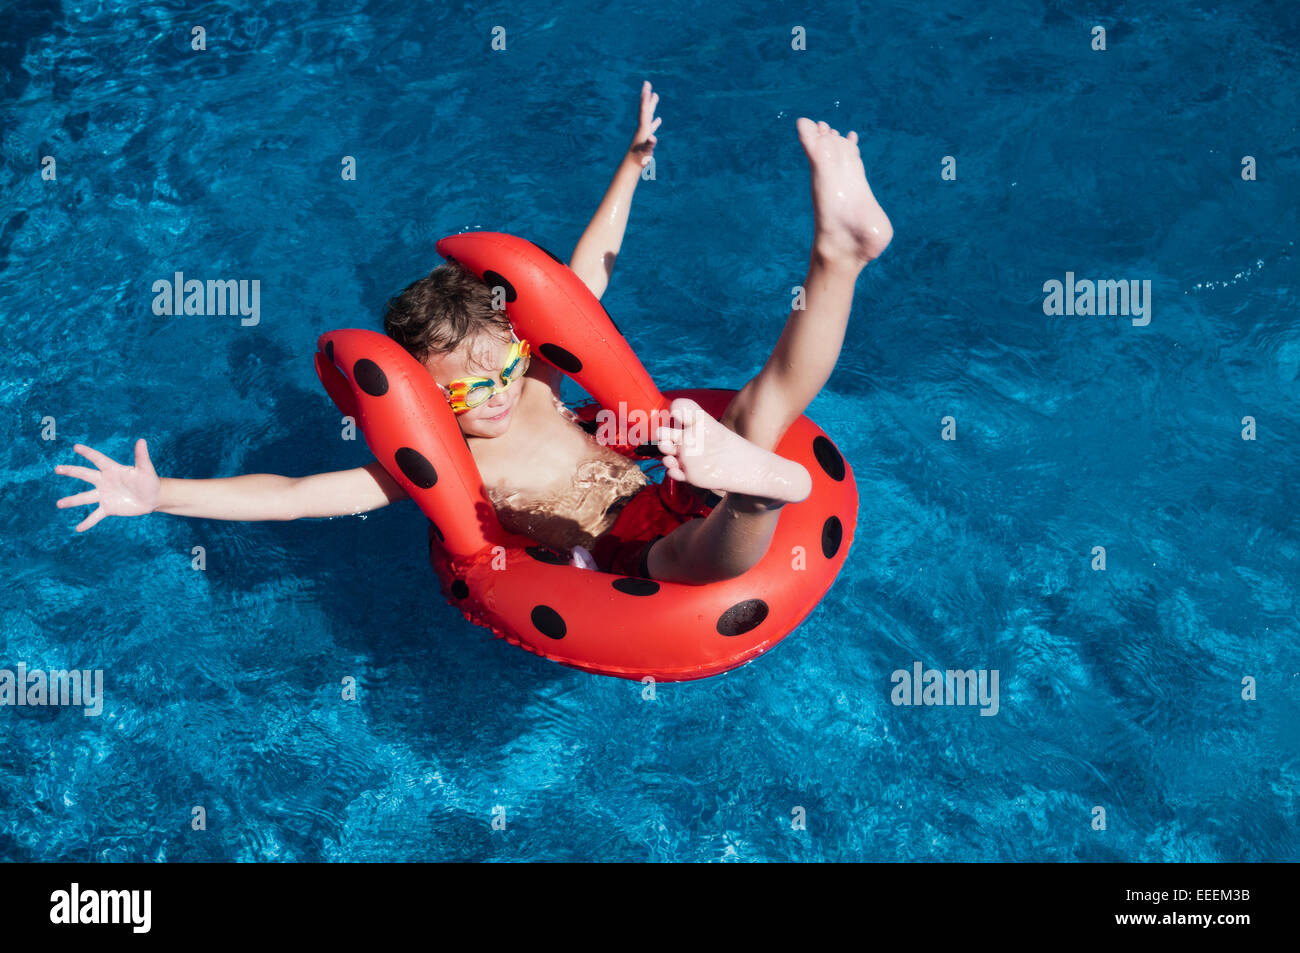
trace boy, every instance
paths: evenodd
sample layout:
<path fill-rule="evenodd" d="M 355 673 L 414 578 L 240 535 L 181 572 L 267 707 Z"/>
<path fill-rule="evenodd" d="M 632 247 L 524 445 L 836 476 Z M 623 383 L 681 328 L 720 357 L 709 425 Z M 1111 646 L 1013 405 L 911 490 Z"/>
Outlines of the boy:
<path fill-rule="evenodd" d="M 807 498 L 812 484 L 805 468 L 771 452 L 829 378 L 841 349 L 857 275 L 890 243 L 893 228 L 869 189 L 853 131 L 846 139 L 825 123 L 799 118 L 796 129 L 811 166 L 815 227 L 804 309 L 792 312 L 770 357 L 716 421 L 688 398 L 671 402 L 673 423 L 656 434 L 667 478 L 662 485 L 650 484 L 636 463 L 593 440 L 559 400 L 560 372 L 541 361 L 528 363 L 504 313 L 493 310 L 487 284 L 453 263 L 441 265 L 389 303 L 384 330 L 422 363 L 447 394 L 504 528 L 572 552 L 575 563 L 616 573 L 693 584 L 733 578 L 759 562 L 768 547 L 782 506 Z M 407 496 L 380 464 L 298 478 L 259 474 L 209 480 L 159 479 L 142 438 L 135 446 L 135 468 L 124 467 L 82 444 L 73 448 L 101 469 L 59 465 L 54 472 L 90 481 L 95 489 L 57 500 L 58 508 L 98 502 L 99 507 L 76 528 L 81 533 L 108 515 L 135 515 L 158 511 L 184 516 L 244 520 L 277 520 L 357 514 Z M 655 145 L 657 96 L 646 81 L 642 89 L 638 130 L 595 216 L 575 248 L 570 266 L 598 298 L 603 294 L 626 228 L 631 197 Z M 474 407 L 462 397 L 468 378 L 482 378 Z M 703 490 L 722 496 L 706 517 Z"/>

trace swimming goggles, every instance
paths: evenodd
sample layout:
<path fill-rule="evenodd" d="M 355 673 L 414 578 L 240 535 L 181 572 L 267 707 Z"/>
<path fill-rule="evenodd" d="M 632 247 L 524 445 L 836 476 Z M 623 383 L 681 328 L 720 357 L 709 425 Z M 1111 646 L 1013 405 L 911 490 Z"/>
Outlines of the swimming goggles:
<path fill-rule="evenodd" d="M 519 339 L 511 329 L 512 345 L 498 382 L 488 377 L 471 377 L 459 378 L 446 385 L 439 385 L 454 412 L 459 415 L 484 404 L 497 393 L 505 391 L 512 384 L 524 376 L 529 366 L 531 349 L 528 341 Z"/>

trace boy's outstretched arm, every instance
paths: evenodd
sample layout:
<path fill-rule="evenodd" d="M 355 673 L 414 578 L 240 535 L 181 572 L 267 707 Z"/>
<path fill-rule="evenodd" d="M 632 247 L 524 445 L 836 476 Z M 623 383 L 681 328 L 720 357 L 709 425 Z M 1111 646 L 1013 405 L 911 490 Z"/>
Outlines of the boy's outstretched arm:
<path fill-rule="evenodd" d="M 378 461 L 365 466 L 347 470 L 328 472 L 295 478 L 288 494 L 295 512 L 294 519 L 357 514 L 374 510 L 409 497 Z"/>
<path fill-rule="evenodd" d="M 135 467 L 127 467 L 82 444 L 73 448 L 99 468 L 57 465 L 54 472 L 91 482 L 93 489 L 57 500 L 56 507 L 64 508 L 95 503 L 99 506 L 75 528 L 83 533 L 107 516 L 136 516 L 158 511 L 188 517 L 246 521 L 281 520 L 354 514 L 376 509 L 407 496 L 377 461 L 362 468 L 291 478 L 273 474 L 250 474 L 227 478 L 190 480 L 158 477 L 149 458 L 146 442 L 141 438 L 135 445 Z"/>
<path fill-rule="evenodd" d="M 581 237 L 571 257 L 570 266 L 599 299 L 606 289 L 625 233 L 633 194 L 639 180 L 642 168 L 650 161 L 657 140 L 654 133 L 662 120 L 653 115 L 660 97 L 652 91 L 650 81 L 645 81 L 642 87 L 638 127 L 631 145 L 619 165 L 598 210 Z"/>

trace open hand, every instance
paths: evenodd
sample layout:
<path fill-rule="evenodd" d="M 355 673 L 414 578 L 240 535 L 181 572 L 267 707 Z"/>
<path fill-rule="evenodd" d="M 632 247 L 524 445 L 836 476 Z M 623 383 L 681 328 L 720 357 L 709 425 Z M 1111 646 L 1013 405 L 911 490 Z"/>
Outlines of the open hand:
<path fill-rule="evenodd" d="M 72 496 L 63 497 L 56 502 L 58 509 L 98 502 L 98 508 L 75 528 L 78 533 L 86 531 L 107 516 L 134 516 L 153 512 L 157 506 L 161 482 L 149 458 L 146 442 L 142 437 L 135 443 L 135 467 L 128 467 L 117 463 L 102 453 L 81 444 L 74 445 L 74 451 L 84 456 L 97 466 L 98 470 L 80 466 L 58 465 L 53 472 L 73 477 L 92 483 L 95 488 Z"/>
<path fill-rule="evenodd" d="M 654 133 L 663 119 L 653 116 L 660 96 L 652 91 L 651 84 L 647 79 L 642 86 L 638 127 L 629 151 L 637 158 L 641 166 L 645 166 L 650 160 L 657 140 Z"/>

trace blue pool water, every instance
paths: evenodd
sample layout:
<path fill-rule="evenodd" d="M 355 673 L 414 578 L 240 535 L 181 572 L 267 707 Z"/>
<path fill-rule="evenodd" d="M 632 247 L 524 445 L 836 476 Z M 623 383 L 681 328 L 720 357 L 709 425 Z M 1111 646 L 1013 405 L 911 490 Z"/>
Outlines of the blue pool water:
<path fill-rule="evenodd" d="M 1095 3 L 1086 17 L 1057 2 L 829 3 L 791 14 L 775 3 L 704 9 L 683 2 L 478 11 L 388 3 L 202 5 L 197 21 L 163 3 L 79 5 L 28 1 L 6 9 L 0 33 L 0 295 L 6 316 L 2 667 L 103 669 L 106 699 L 99 718 L 64 708 L 0 708 L 0 859 L 19 860 L 653 859 L 658 860 L 1297 860 L 1300 682 L 1296 590 L 1300 567 L 1296 93 L 1300 8 L 1284 3 Z M 763 658 L 722 677 L 657 690 L 544 663 L 467 624 L 440 596 L 425 557 L 425 520 L 409 501 L 362 517 L 274 524 L 116 517 L 74 534 L 89 509 L 56 510 L 54 501 L 87 485 L 52 473 L 81 441 L 125 463 L 142 435 L 162 476 L 299 475 L 368 464 L 365 445 L 339 440 L 339 417 L 311 367 L 316 336 L 334 327 L 378 327 L 386 298 L 436 265 L 435 239 L 471 228 L 516 232 L 566 255 L 580 236 L 632 134 L 641 79 L 661 92 L 657 179 L 641 184 L 606 304 L 661 387 L 739 387 L 768 355 L 805 269 L 813 219 L 794 119 L 803 113 L 860 133 L 869 179 L 897 229 L 893 247 L 860 279 L 848 342 L 834 378 L 809 411 L 853 464 L 862 504 L 843 575 L 803 626 Z M 151 285 L 173 275 L 261 280 L 261 319 L 154 316 Z M 891 704 L 891 673 L 913 666 L 999 671 L 1000 710 Z M 1043 314 L 1044 281 L 1077 277 L 1151 281 L 1151 319 Z M 195 23 L 207 29 L 207 51 L 189 49 Z M 341 180 L 342 156 L 357 158 L 357 181 Z M 1107 50 L 1090 49 L 1094 24 L 1107 27 Z M 207 571 L 191 570 L 191 547 L 206 547 Z M 807 27 L 807 50 L 791 50 L 793 26 Z M 489 49 L 496 25 L 506 27 L 507 51 Z M 343 678 L 358 680 L 358 700 L 340 699 Z M 45 155 L 56 157 L 57 181 L 40 178 Z M 1106 571 L 1091 569 L 1093 546 L 1106 547 Z"/>

